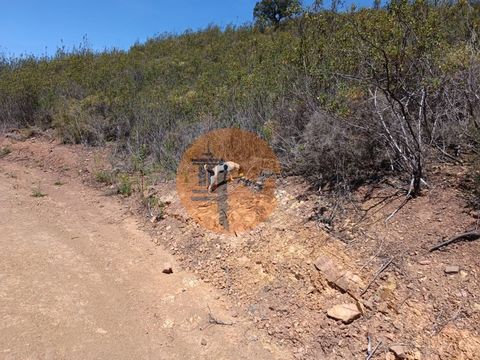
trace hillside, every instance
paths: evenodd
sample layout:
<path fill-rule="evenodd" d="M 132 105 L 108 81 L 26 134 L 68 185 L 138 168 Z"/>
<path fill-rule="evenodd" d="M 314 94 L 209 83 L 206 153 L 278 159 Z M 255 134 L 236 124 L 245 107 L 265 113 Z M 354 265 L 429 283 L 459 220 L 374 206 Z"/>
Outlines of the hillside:
<path fill-rule="evenodd" d="M 112 50 L 96 52 L 83 45 L 71 51 L 59 49 L 53 57 L 0 58 L 0 198 L 4 203 L 0 242 L 7 255 L 0 271 L 11 282 L 0 282 L 0 300 L 5 302 L 0 350 L 15 356 L 64 356 L 90 357 L 97 351 L 106 351 L 99 358 L 164 356 L 176 358 L 343 359 L 476 360 L 480 351 L 480 7 L 477 1 L 441 2 L 396 0 L 374 9 L 354 9 L 342 12 L 320 8 L 299 10 L 286 18 L 237 27 L 209 27 L 201 31 L 158 35 L 125 51 Z M 37 328 L 46 329 L 44 337 L 35 336 Z M 76 348 L 75 334 L 86 344 Z M 28 340 L 33 345 L 25 350 L 19 344 Z M 433 248 L 450 238 L 456 241 Z"/>
<path fill-rule="evenodd" d="M 308 12 L 275 28 L 262 29 L 254 26 L 220 28 L 212 26 L 200 32 L 188 32 L 179 36 L 162 35 L 124 51 L 93 52 L 83 45 L 68 53 L 61 49 L 51 58 L 26 57 L 17 59 L 3 59 L 0 66 L 0 126 L 4 128 L 35 126 L 43 129 L 53 127 L 64 142 L 91 144 L 115 143 L 119 153 L 130 166 L 138 156 L 147 157 L 148 166 L 174 172 L 184 148 L 197 136 L 215 128 L 238 127 L 256 132 L 270 143 L 280 157 L 285 171 L 304 176 L 316 185 L 332 184 L 341 192 L 386 173 L 399 173 L 408 183 L 414 177 L 415 193 L 419 191 L 431 154 L 448 157 L 460 147 L 469 151 L 478 144 L 479 112 L 479 49 L 480 6 L 464 3 L 436 6 L 421 1 L 407 2 L 399 1 L 377 10 L 365 9 L 342 13 L 328 11 Z"/>

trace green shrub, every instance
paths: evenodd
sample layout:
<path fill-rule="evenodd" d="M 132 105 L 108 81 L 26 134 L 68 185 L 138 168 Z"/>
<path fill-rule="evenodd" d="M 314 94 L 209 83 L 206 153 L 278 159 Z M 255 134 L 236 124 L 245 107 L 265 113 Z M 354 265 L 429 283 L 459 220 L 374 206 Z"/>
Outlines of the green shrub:
<path fill-rule="evenodd" d="M 382 8 L 353 10 L 348 12 L 318 11 L 287 18 L 298 13 L 297 6 L 288 8 L 282 23 L 274 28 L 265 27 L 262 31 L 252 25 L 221 28 L 214 25 L 197 32 L 188 31 L 180 35 L 161 35 L 135 45 L 129 50 L 95 52 L 82 45 L 70 53 L 60 50 L 53 57 L 0 58 L 0 132 L 13 127 L 54 127 L 64 142 L 97 145 L 115 141 L 115 154 L 130 163 L 125 168 L 142 173 L 154 166 L 172 176 L 184 151 L 197 136 L 215 128 L 238 127 L 255 132 L 270 142 L 280 157 L 285 170 L 305 176 L 318 186 L 326 182 L 336 182 L 347 188 L 364 180 L 383 174 L 387 167 L 410 182 L 410 176 L 421 177 L 429 149 L 461 142 L 472 145 L 468 130 L 480 106 L 480 56 L 479 52 L 480 6 L 475 3 L 442 4 L 437 6 L 425 1 L 393 1 Z M 318 113 L 329 114 L 327 123 L 312 120 Z M 101 175 L 99 181 L 114 184 L 115 179 Z M 404 130 L 409 132 L 409 139 L 402 138 Z"/>
<path fill-rule="evenodd" d="M 118 179 L 119 180 L 118 185 L 118 192 L 122 195 L 127 197 L 131 195 L 133 191 L 132 182 L 130 176 L 127 174 L 121 174 Z"/>
<path fill-rule="evenodd" d="M 36 188 L 32 190 L 32 197 L 33 197 L 39 198 L 47 196 L 47 194 L 43 193 L 40 188 Z"/>
<path fill-rule="evenodd" d="M 106 170 L 99 170 L 95 172 L 95 180 L 99 182 L 107 185 L 111 185 L 114 184 L 115 180 L 115 176 L 112 171 Z"/>

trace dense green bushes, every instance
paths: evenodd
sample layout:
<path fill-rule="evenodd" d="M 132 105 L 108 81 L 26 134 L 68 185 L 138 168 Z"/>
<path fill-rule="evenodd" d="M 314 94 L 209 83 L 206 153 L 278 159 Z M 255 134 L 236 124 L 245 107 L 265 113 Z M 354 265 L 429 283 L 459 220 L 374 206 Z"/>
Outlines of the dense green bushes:
<path fill-rule="evenodd" d="M 69 55 L 61 51 L 51 59 L 16 59 L 6 64 L 0 75 L 0 121 L 4 126 L 54 126 L 65 141 L 95 144 L 115 140 L 128 152 L 145 144 L 160 163 L 173 171 L 181 151 L 194 137 L 211 128 L 230 126 L 240 126 L 260 132 L 264 122 L 272 117 L 276 106 L 285 92 L 288 79 L 288 56 L 294 52 L 295 36 L 291 31 L 263 34 L 251 28 L 228 28 L 223 31 L 216 27 L 211 27 L 201 32 L 184 34 L 178 37 L 165 35 L 134 46 L 127 52 L 94 53 L 82 47 Z"/>
<path fill-rule="evenodd" d="M 97 144 L 115 140 L 120 155 L 131 157 L 145 149 L 150 163 L 172 172 L 185 147 L 199 134 L 215 128 L 236 126 L 257 132 L 271 143 L 280 156 L 286 171 L 304 175 L 317 185 L 332 183 L 348 188 L 388 171 L 400 173 L 412 184 L 411 193 L 417 195 L 428 170 L 428 155 L 437 148 L 446 151 L 451 144 L 475 144 L 471 129 L 480 123 L 480 62 L 478 37 L 480 18 L 480 8 L 466 4 L 434 6 L 424 1 L 395 1 L 383 9 L 336 13 L 328 11 L 308 13 L 283 23 L 276 28 L 230 27 L 222 30 L 213 26 L 199 32 L 188 32 L 179 36 L 163 35 L 132 47 L 128 52 L 116 51 L 96 53 L 83 46 L 69 53 L 60 50 L 51 58 L 3 59 L 0 63 L 0 128 L 24 126 L 54 127 L 65 142 Z"/>

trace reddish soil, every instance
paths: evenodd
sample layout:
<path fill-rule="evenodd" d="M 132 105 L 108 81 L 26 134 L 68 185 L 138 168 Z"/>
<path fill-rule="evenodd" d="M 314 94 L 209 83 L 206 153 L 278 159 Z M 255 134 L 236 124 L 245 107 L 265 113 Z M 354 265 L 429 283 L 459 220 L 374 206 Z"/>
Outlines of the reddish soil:
<path fill-rule="evenodd" d="M 120 198 L 106 197 L 102 192 L 82 184 L 82 179 L 90 181 L 90 164 L 95 164 L 97 156 L 92 150 L 76 147 L 66 147 L 32 139 L 27 142 L 14 144 L 0 139 L 0 149 L 8 143 L 12 151 L 0 160 L 0 246 L 3 255 L 0 264 L 0 359 L 264 359 L 291 358 L 288 351 L 281 349 L 242 315 L 228 309 L 230 302 L 210 285 L 200 281 L 196 275 L 183 269 L 166 250 L 154 244 L 152 237 L 139 229 L 138 218 L 133 216 Z M 171 267 L 174 273 L 163 273 Z"/>
<path fill-rule="evenodd" d="M 225 296 L 225 310 L 234 318 L 246 318 L 245 324 L 251 324 L 279 350 L 291 352 L 291 357 L 299 359 L 363 359 L 367 356 L 369 339 L 375 351 L 371 359 L 396 359 L 391 346 L 401 346 L 407 359 L 479 359 L 480 349 L 480 241 L 460 242 L 431 253 L 429 248 L 443 239 L 479 226 L 478 214 L 469 210 L 458 185 L 468 168 L 462 166 L 442 165 L 431 170 L 430 187 L 419 197 L 411 200 L 386 223 L 385 219 L 405 200 L 395 187 L 386 182 L 376 186 L 362 188 L 340 206 L 336 206 L 326 194 L 310 192 L 300 178 L 278 179 L 276 189 L 277 207 L 267 221 L 258 225 L 255 229 L 236 234 L 220 234 L 206 230 L 191 219 L 180 202 L 173 182 L 154 181 L 148 191 L 166 205 L 162 219 L 148 218 L 137 191 L 131 198 L 121 198 L 121 204 L 129 209 L 128 217 L 139 219 L 143 229 L 151 234 L 152 243 L 172 254 L 184 269 L 201 279 L 202 286 L 211 287 Z M 79 176 L 87 183 L 92 184 L 92 174 L 105 164 L 106 152 L 31 139 L 24 142 L 2 141 L 0 147 L 8 143 L 13 152 L 0 160 L 3 167 L 16 166 L 44 169 L 52 176 L 59 174 L 76 182 Z M 355 302 L 364 313 L 347 325 L 326 315 L 331 306 Z M 323 206 L 327 215 L 336 209 L 334 222 L 328 225 L 312 219 Z M 450 274 L 444 273 L 447 266 L 458 266 L 460 271 Z M 321 265 L 329 262 L 333 265 L 325 270 Z M 341 279 L 354 281 L 345 286 Z M 128 252 L 134 244 L 124 244 Z M 121 214 L 112 212 L 113 219 Z"/>

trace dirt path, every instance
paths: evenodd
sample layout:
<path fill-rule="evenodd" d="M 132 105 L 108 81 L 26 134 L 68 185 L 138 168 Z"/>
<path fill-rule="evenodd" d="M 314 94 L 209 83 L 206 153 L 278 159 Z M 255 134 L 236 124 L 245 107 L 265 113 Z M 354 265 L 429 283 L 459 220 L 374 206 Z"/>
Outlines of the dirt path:
<path fill-rule="evenodd" d="M 165 205 L 162 219 L 153 223 L 142 205 L 138 190 L 130 197 L 106 196 L 113 189 L 94 180 L 99 170 L 108 169 L 109 149 L 59 144 L 51 135 L 19 141 L 0 137 L 0 359 L 268 359 L 331 360 L 366 358 L 368 338 L 373 346 L 380 345 L 372 359 L 395 359 L 391 347 L 401 345 L 407 360 L 476 360 L 480 351 L 480 284 L 479 241 L 455 244 L 442 251 L 429 253 L 428 249 L 441 239 L 480 225 L 478 217 L 467 207 L 460 191 L 463 167 L 450 166 L 438 170 L 431 184 L 437 184 L 408 204 L 385 226 L 385 220 L 403 199 L 384 203 L 378 201 L 397 189 L 387 184 L 358 190 L 351 209 L 343 209 L 332 233 L 327 231 L 322 221 L 308 220 L 323 208 L 336 209 L 327 196 L 308 192 L 302 179 L 291 177 L 277 181 L 277 208 L 269 219 L 252 230 L 233 236 L 206 231 L 188 216 L 177 195 L 174 183 L 155 176 L 149 179 L 148 192 Z M 366 309 L 363 315 L 348 325 L 329 317 L 328 310 L 338 305 L 352 303 L 351 297 L 340 289 L 336 281 L 347 277 L 357 294 L 375 279 L 362 298 Z M 236 323 L 232 326 L 209 324 L 208 305 L 217 319 Z M 162 274 L 165 261 L 173 264 L 174 274 Z M 379 277 L 377 272 L 393 255 L 394 259 Z M 459 266 L 456 273 L 446 273 L 447 266 Z M 31 197 L 35 189 L 48 195 L 42 197 Z M 364 219 L 362 209 L 374 209 Z"/>
<path fill-rule="evenodd" d="M 0 159 L 0 359 L 251 359 L 290 358 L 259 335 L 247 321 L 235 316 L 235 311 L 209 286 L 197 280 L 193 274 L 180 270 L 172 257 L 160 247 L 156 246 L 146 234 L 139 230 L 134 218 L 122 206 L 118 200 L 106 197 L 70 177 L 58 178 L 54 173 Z M 234 322 L 234 326 L 210 325 L 208 305 L 215 317 L 225 321 Z M 168 275 L 162 273 L 165 261 L 172 263 L 175 273 Z M 43 197 L 31 196 L 36 188 L 47 195 Z M 58 181 L 66 182 L 59 186 Z"/>

